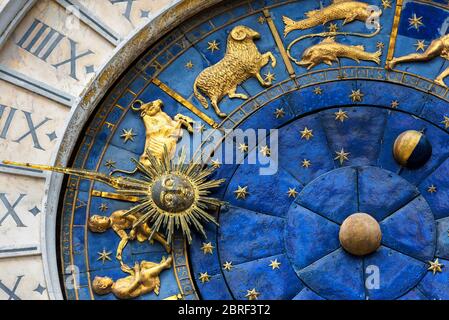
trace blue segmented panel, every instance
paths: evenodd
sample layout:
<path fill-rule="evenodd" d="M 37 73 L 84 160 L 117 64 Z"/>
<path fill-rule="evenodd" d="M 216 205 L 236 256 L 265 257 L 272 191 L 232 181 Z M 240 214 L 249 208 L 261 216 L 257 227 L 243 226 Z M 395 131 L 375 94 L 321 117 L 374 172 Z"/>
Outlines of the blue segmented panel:
<path fill-rule="evenodd" d="M 191 244 L 178 232 L 170 253 L 157 241 L 130 241 L 123 252 L 123 261 L 130 266 L 142 261 L 158 262 L 171 255 L 174 265 L 160 274 L 160 292 L 141 295 L 137 299 L 257 299 L 334 300 L 396 299 L 407 300 L 449 299 L 449 182 L 449 90 L 433 81 L 449 64 L 447 58 L 439 56 L 429 60 L 399 63 L 391 71 L 384 68 L 391 59 L 414 53 L 421 54 L 437 39 L 448 33 L 449 12 L 441 4 L 443 0 L 428 1 L 370 0 L 361 2 L 379 7 L 381 30 L 377 33 L 363 21 L 330 20 L 284 34 L 284 15 L 296 21 L 307 18 L 306 12 L 327 8 L 333 1 L 231 0 L 209 9 L 186 21 L 165 35 L 128 69 L 98 107 L 85 129 L 73 156 L 72 166 L 109 174 L 115 169 L 134 170 L 132 159 L 138 159 L 144 151 L 147 133 L 140 113 L 131 107 L 138 100 L 146 102 L 162 99 L 164 111 L 172 120 L 181 114 L 194 120 L 194 132 L 231 129 L 258 130 L 256 134 L 271 149 L 271 155 L 263 155 L 261 141 L 244 151 L 239 150 L 237 139 L 230 142 L 233 151 L 245 160 L 226 164 L 221 158 L 211 178 L 226 180 L 209 195 L 227 201 L 225 206 L 209 212 L 217 219 L 217 225 L 204 223 L 206 238 L 194 231 Z M 92 215 L 109 216 L 115 211 L 129 209 L 134 203 L 101 197 L 101 193 L 117 191 L 103 184 L 72 177 L 66 181 L 60 213 L 61 282 L 67 284 L 73 275 L 70 269 L 74 264 L 79 272 L 77 286 L 63 288 L 66 299 L 117 299 L 113 294 L 97 295 L 91 288 L 95 276 L 108 277 L 115 281 L 128 276 L 114 256 L 120 239 L 115 232 L 93 233 L 88 229 L 88 220 Z M 221 61 L 228 51 L 229 34 L 237 26 L 249 27 L 261 36 L 253 41 L 260 53 L 271 53 L 277 64 L 267 63 L 260 70 L 261 79 L 272 79 L 272 85 L 263 85 L 254 75 L 237 86 L 236 92 L 248 98 L 224 96 L 218 106 L 228 117 L 219 117 L 212 106 L 206 108 L 195 95 L 194 82 L 205 69 Z M 339 236 L 341 225 L 346 218 L 357 212 L 368 213 L 379 223 L 382 234 L 381 246 L 373 253 L 363 256 L 352 255 L 341 246 Z M 349 34 L 335 34 L 336 43 L 380 54 L 379 63 L 340 57 L 331 64 L 320 63 L 309 70 L 293 61 L 300 60 L 305 50 L 323 41 L 323 33 L 335 29 Z M 400 166 L 393 156 L 394 141 L 405 130 L 415 130 L 424 134 L 432 146 L 432 154 L 428 162 L 414 170 Z M 203 142 L 208 148 L 206 160 L 219 158 L 220 139 L 209 139 Z M 177 151 L 191 144 L 194 134 L 188 133 L 177 143 Z M 261 174 L 267 167 L 267 160 L 271 160 L 272 174 Z M 125 142 L 123 135 L 130 130 L 132 138 Z M 238 198 L 238 190 L 243 188 L 247 192 Z M 395 12 L 400 12 L 400 20 L 395 19 Z M 102 252 L 110 258 L 100 259 Z M 250 157 L 258 160 L 249 164 Z"/>

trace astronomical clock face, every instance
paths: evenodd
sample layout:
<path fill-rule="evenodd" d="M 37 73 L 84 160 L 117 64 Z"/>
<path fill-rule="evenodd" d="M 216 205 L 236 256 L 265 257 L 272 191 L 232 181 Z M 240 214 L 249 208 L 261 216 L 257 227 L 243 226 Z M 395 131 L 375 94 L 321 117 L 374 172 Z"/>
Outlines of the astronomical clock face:
<path fill-rule="evenodd" d="M 290 1 L 274 0 L 230 1 L 70 0 L 15 1 L 1 0 L 0 5 L 0 171 L 0 299 L 28 299 L 109 300 L 122 299 L 157 300 L 237 299 L 330 300 L 418 300 L 449 299 L 449 132 L 449 8 L 446 0 L 360 0 Z"/>

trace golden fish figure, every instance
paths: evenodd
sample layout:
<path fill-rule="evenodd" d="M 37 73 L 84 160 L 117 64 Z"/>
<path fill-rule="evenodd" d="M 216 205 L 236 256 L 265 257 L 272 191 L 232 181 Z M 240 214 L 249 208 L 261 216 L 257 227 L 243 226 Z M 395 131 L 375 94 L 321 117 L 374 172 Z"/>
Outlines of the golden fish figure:
<path fill-rule="evenodd" d="M 124 271 L 130 274 L 129 276 L 119 279 L 114 282 L 110 277 L 96 277 L 92 284 L 92 288 L 95 293 L 99 295 L 104 295 L 112 293 L 119 299 L 132 299 L 153 292 L 157 295 L 159 295 L 161 283 L 159 276 L 163 270 L 171 268 L 172 264 L 172 256 L 168 258 L 163 257 L 162 261 L 159 263 L 144 261 L 136 264 L 133 269 L 129 269 L 129 270 L 122 268 Z"/>
<path fill-rule="evenodd" d="M 307 70 L 321 63 L 332 65 L 332 61 L 338 61 L 338 58 L 343 57 L 352 59 L 359 63 L 362 60 L 375 62 L 376 64 L 380 64 L 380 57 L 382 53 L 381 50 L 373 53 L 366 52 L 363 45 L 356 45 L 354 46 L 346 45 L 335 42 L 334 38 L 329 37 L 324 39 L 321 43 L 307 48 L 304 52 L 301 61 L 294 60 L 297 65 L 307 67 Z"/>
<path fill-rule="evenodd" d="M 397 64 L 409 62 L 418 62 L 427 61 L 437 57 L 440 57 L 449 60 L 449 34 L 443 36 L 440 38 L 433 40 L 426 50 L 422 54 L 414 53 L 400 57 L 391 59 L 393 60 L 387 62 L 386 69 L 390 70 L 394 68 Z M 442 73 L 438 75 L 434 81 L 438 84 L 444 87 L 447 87 L 443 80 L 449 75 L 449 68 L 446 68 Z"/>
<path fill-rule="evenodd" d="M 226 118 L 227 114 L 221 111 L 218 104 L 226 95 L 230 98 L 237 98 L 246 100 L 248 97 L 244 94 L 240 93 L 236 93 L 237 87 L 252 77 L 256 77 L 261 85 L 266 87 L 272 85 L 272 80 L 264 80 L 260 73 L 261 69 L 271 61 L 271 66 L 275 68 L 277 61 L 275 57 L 271 52 L 260 53 L 254 41 L 260 38 L 260 34 L 251 28 L 244 26 L 236 26 L 229 34 L 226 53 L 223 59 L 214 65 L 207 68 L 199 74 L 194 83 L 194 94 L 204 108 L 208 108 L 209 104 L 206 98 L 201 94 L 204 93 L 210 100 L 213 108 L 218 116 Z"/>
<path fill-rule="evenodd" d="M 305 14 L 307 18 L 299 21 L 295 21 L 285 16 L 283 18 L 285 25 L 284 35 L 287 36 L 291 31 L 308 29 L 331 21 L 344 19 L 343 25 L 351 22 L 357 20 L 365 22 L 370 21 L 375 21 L 382 15 L 382 11 L 379 9 L 375 10 L 375 7 L 369 4 L 361 2 L 348 0 L 334 0 L 332 4 L 324 8 L 310 11 Z"/>

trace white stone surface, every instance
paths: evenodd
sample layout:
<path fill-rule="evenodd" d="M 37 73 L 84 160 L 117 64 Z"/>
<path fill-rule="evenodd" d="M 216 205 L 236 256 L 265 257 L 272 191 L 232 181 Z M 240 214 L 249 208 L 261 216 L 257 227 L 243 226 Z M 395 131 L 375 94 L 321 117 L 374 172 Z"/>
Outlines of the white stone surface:
<path fill-rule="evenodd" d="M 88 26 L 78 20 L 74 22 L 73 16 L 67 13 L 65 8 L 50 0 L 40 0 L 31 10 L 16 29 L 0 53 L 0 64 L 23 74 L 31 78 L 45 83 L 52 87 L 74 96 L 79 96 L 94 74 L 87 71 L 86 67 L 93 66 L 93 70 L 97 70 L 110 55 L 114 48 L 111 44 Z M 65 36 L 46 61 L 39 58 L 17 45 L 35 20 L 38 19 Z M 53 66 L 72 58 L 71 45 L 69 38 L 76 42 L 76 57 L 90 49 L 93 53 L 75 60 L 76 70 L 75 76 L 78 80 L 71 77 L 72 69 L 71 63 L 67 63 L 57 68 Z M 34 52 L 45 37 L 49 32 L 49 28 L 41 37 L 39 42 L 30 50 Z M 24 44 L 26 48 L 38 31 L 38 26 Z M 42 55 L 49 46 L 48 44 L 42 51 Z"/>
<path fill-rule="evenodd" d="M 4 249 L 18 248 L 17 249 L 33 246 L 40 247 L 40 230 L 41 220 L 43 216 L 42 209 L 42 201 L 45 181 L 44 179 L 13 175 L 11 174 L 0 173 L 0 252 Z M 0 279 L 4 269 L 0 268 Z M 17 201 L 16 205 L 11 211 L 11 209 Z"/>
<path fill-rule="evenodd" d="M 49 208 L 56 208 L 59 197 L 59 188 L 53 188 L 50 197 L 53 201 L 43 204 L 44 193 L 50 183 L 44 179 L 4 173 L 0 173 L 0 191 L 11 206 L 24 194 L 13 210 L 24 226 L 17 227 L 18 222 L 9 215 L 0 225 L 0 301 L 14 298 L 29 299 L 63 299 L 60 288 L 55 246 L 58 244 L 55 235 L 57 211 Z M 80 22 L 79 29 L 74 30 L 67 22 L 67 14 L 64 8 L 51 0 L 38 0 L 35 6 L 31 9 L 12 34 L 0 51 L 0 64 L 33 79 L 77 97 L 81 96 L 84 89 L 89 86 L 96 73 L 86 73 L 85 66 L 93 65 L 96 71 L 106 64 L 114 52 L 113 46 L 88 26 Z M 5 159 L 37 163 L 49 163 L 51 154 L 58 140 L 50 141 L 47 134 L 54 132 L 59 137 L 66 131 L 65 127 L 69 116 L 69 109 L 38 95 L 0 80 L 0 104 L 5 106 L 3 115 L 0 120 L 0 133 L 4 125 L 11 106 L 17 110 L 13 120 L 17 120 L 17 126 L 11 129 L 5 139 L 0 139 L 0 161 Z M 135 0 L 130 15 L 130 23 L 123 15 L 126 9 L 126 3 L 112 5 L 109 0 L 77 0 L 90 10 L 106 25 L 128 40 L 132 39 L 132 35 L 142 24 L 146 24 L 161 12 L 162 12 L 181 0 Z M 77 81 L 70 77 L 70 64 L 56 68 L 51 65 L 70 58 L 70 43 L 66 38 L 62 43 L 48 58 L 46 63 L 17 45 L 36 17 L 61 33 L 76 41 L 78 53 L 90 49 L 96 53 L 77 60 Z M 23 111 L 31 113 L 35 125 L 47 117 L 52 119 L 36 130 L 44 151 L 35 148 L 32 137 L 28 135 L 21 143 L 13 142 L 20 136 L 20 131 L 28 126 Z M 0 199 L 0 222 L 8 211 L 6 206 Z M 35 246 L 35 251 L 21 253 L 20 249 Z M 35 217 L 31 211 L 35 207 L 40 211 Z M 148 17 L 142 17 L 142 11 L 149 11 Z M 73 136 L 71 142 L 77 141 L 77 137 Z M 41 250 L 45 258 L 40 257 Z M 0 7 L 4 1 L 0 0 Z M 52 160 L 58 157 L 53 155 Z"/>
<path fill-rule="evenodd" d="M 42 270 L 42 260 L 41 256 L 30 256 L 32 257 L 10 258 L 0 260 L 0 300 L 15 300 L 19 299 L 24 300 L 47 300 L 48 298 L 44 276 Z M 13 288 L 17 285 L 15 292 Z"/>
<path fill-rule="evenodd" d="M 0 80 L 0 114 L 3 109 L 3 115 L 0 119 L 0 133 L 7 125 L 9 113 L 14 112 L 9 128 L 4 137 L 0 136 L 0 161 L 7 160 L 40 164 L 48 164 L 51 158 L 51 155 L 58 139 L 63 133 L 63 124 L 69 112 L 67 108 L 46 98 L 15 86 L 7 82 Z M 31 131 L 29 126 L 34 127 L 40 126 L 34 129 L 35 137 L 31 134 L 25 135 Z M 32 125 L 28 123 L 30 118 L 32 122 Z M 15 113 L 12 109 L 16 109 Z"/>
<path fill-rule="evenodd" d="M 166 1 L 156 0 L 142 0 L 134 1 L 131 5 L 130 3 L 129 20 L 126 15 L 128 6 L 127 2 L 122 2 L 114 4 L 109 0 L 78 0 L 81 4 L 93 12 L 109 27 L 119 34 L 124 38 L 137 27 L 157 15 L 168 6 L 179 1 L 173 0 Z"/>

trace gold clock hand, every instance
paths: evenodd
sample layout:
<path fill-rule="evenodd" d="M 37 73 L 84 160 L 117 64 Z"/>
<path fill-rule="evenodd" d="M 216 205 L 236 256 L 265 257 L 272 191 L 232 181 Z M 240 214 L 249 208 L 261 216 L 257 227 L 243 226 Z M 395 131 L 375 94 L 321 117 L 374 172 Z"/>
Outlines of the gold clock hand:
<path fill-rule="evenodd" d="M 55 166 L 41 165 L 26 163 L 22 163 L 4 160 L 3 163 L 7 165 L 30 168 L 46 171 L 50 171 L 64 174 L 77 176 L 82 178 L 100 182 L 104 183 L 116 189 L 130 189 L 146 191 L 149 187 L 142 182 L 142 181 L 130 178 L 114 177 L 93 171 L 86 170 L 80 169 L 68 168 Z"/>

